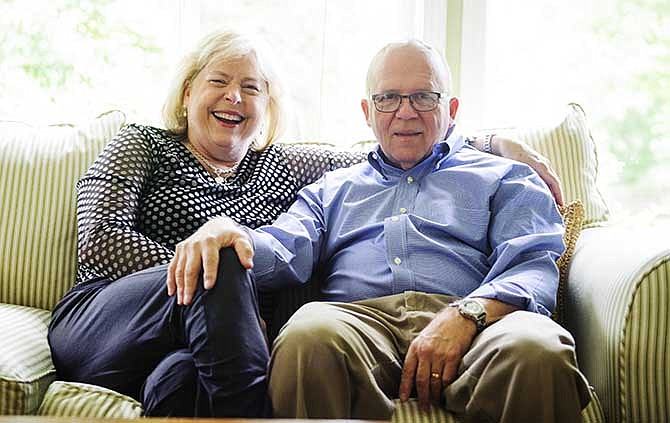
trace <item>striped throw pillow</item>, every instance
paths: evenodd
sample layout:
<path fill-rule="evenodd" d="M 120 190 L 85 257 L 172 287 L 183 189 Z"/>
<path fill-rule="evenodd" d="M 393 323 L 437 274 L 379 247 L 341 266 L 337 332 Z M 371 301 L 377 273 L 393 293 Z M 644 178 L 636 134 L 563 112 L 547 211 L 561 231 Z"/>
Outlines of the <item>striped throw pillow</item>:
<path fill-rule="evenodd" d="M 483 132 L 496 133 L 524 141 L 549 159 L 561 180 L 564 191 L 564 200 L 566 204 L 576 200 L 581 200 L 584 206 L 584 228 L 592 227 L 607 220 L 609 216 L 609 212 L 605 202 L 596 184 L 598 168 L 598 161 L 596 147 L 591 135 L 585 113 L 579 104 L 572 103 L 567 106 L 565 113 L 553 124 L 540 127 L 524 127 L 500 129 L 490 129 Z"/>
<path fill-rule="evenodd" d="M 0 415 L 11 415 L 32 414 L 37 410 L 48 386 L 55 378 L 55 369 L 52 363 L 49 347 L 47 343 L 47 328 L 50 317 L 50 311 L 8 304 L 0 304 Z"/>
<path fill-rule="evenodd" d="M 89 384 L 57 381 L 51 384 L 37 413 L 42 416 L 63 417 L 96 418 L 131 419 L 140 417 L 142 413 L 142 408 L 140 403 L 129 397 L 105 388 Z"/>
<path fill-rule="evenodd" d="M 87 169 L 105 145 L 124 124 L 125 116 L 120 111 L 111 111 L 82 126 L 61 125 L 38 128 L 15 122 L 0 122 L 0 302 L 50 309 L 74 282 L 76 266 L 75 183 Z"/>

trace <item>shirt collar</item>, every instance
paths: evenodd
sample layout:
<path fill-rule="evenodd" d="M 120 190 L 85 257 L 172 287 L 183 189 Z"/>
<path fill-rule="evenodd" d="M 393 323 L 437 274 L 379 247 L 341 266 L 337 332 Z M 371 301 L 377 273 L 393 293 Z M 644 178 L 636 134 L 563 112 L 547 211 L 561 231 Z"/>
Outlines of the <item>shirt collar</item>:
<path fill-rule="evenodd" d="M 431 154 L 425 158 L 411 169 L 404 170 L 388 163 L 379 143 L 368 155 L 368 161 L 370 165 L 386 179 L 394 176 L 398 177 L 406 173 L 414 174 L 415 173 L 426 173 L 421 170 L 433 170 L 462 148 L 465 143 L 464 137 L 455 128 L 453 124 L 449 129 L 444 139 L 433 146 Z"/>

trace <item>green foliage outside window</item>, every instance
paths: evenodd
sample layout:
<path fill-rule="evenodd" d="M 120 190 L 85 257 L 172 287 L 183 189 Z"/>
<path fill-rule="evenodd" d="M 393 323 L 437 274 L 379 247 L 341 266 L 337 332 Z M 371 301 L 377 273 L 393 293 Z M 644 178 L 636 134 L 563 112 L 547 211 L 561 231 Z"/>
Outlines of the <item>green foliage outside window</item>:
<path fill-rule="evenodd" d="M 0 3 L 0 13 L 3 17 L 2 30 L 0 37 L 0 68 L 4 77 L 0 80 L 0 95 L 11 98 L 13 104 L 20 98 L 23 106 L 28 104 L 42 113 L 49 111 L 48 106 L 65 107 L 57 104 L 66 98 L 75 97 L 80 93 L 78 100 L 84 111 L 86 103 L 93 103 L 92 93 L 104 97 L 103 90 L 113 93 L 118 87 L 112 87 L 108 81 L 116 76 L 109 74 L 126 67 L 133 67 L 133 62 L 149 63 L 162 61 L 163 51 L 151 35 L 142 32 L 142 26 L 127 20 L 128 15 L 119 10 L 120 4 L 129 2 L 109 0 L 47 0 L 26 2 L 19 0 L 5 0 Z M 0 113 L 3 118 L 26 119 L 5 101 Z M 104 106 L 124 108 L 119 101 L 110 101 Z"/>
<path fill-rule="evenodd" d="M 613 90 L 626 91 L 633 94 L 623 95 L 624 101 L 620 104 L 623 114 L 605 119 L 603 123 L 611 136 L 608 148 L 623 165 L 621 176 L 622 182 L 633 187 L 648 179 L 653 171 L 665 165 L 670 158 L 670 148 L 667 144 L 669 130 L 670 102 L 668 101 L 670 88 L 670 3 L 663 0 L 618 0 L 612 3 L 608 13 L 604 13 L 602 18 L 597 21 L 593 28 L 607 43 L 621 48 L 638 49 L 638 53 L 627 59 L 638 63 L 637 71 L 631 75 L 628 87 L 612 86 Z M 662 140 L 667 140 L 664 146 Z"/>

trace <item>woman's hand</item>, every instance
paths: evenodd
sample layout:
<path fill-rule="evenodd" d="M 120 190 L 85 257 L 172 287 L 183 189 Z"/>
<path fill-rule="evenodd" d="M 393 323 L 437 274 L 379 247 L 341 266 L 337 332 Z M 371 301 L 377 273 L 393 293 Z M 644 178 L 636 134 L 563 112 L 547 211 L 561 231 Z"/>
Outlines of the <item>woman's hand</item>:
<path fill-rule="evenodd" d="M 524 163 L 528 165 L 535 170 L 548 186 L 558 205 L 563 205 L 563 194 L 560 179 L 552 167 L 548 159 L 533 149 L 525 143 L 501 136 L 495 135 L 491 141 L 492 152 L 497 155 Z"/>
<path fill-rule="evenodd" d="M 247 233 L 228 217 L 220 217 L 209 221 L 188 238 L 176 245 L 175 255 L 168 266 L 167 281 L 167 288 L 169 297 L 177 293 L 177 305 L 189 305 L 196 290 L 198 279 L 202 269 L 203 272 L 204 289 L 210 289 L 215 285 L 217 274 L 220 248 L 233 247 L 237 254 L 243 267 L 250 270 L 253 266 L 253 250 L 252 243 Z"/>

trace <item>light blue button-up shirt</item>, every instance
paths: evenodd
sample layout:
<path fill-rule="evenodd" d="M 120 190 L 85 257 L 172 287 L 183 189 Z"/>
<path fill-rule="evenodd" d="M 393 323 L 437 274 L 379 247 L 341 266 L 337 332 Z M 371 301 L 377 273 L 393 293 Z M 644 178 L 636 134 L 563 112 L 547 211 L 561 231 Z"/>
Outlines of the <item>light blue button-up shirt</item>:
<path fill-rule="evenodd" d="M 323 275 L 322 300 L 346 302 L 401 293 L 408 290 L 468 297 L 479 297 L 496 299 L 530 311 L 549 315 L 554 308 L 558 281 L 558 272 L 555 261 L 564 250 L 562 220 L 547 187 L 527 165 L 477 151 L 465 144 L 462 136 L 453 132 L 446 140 L 436 144 L 428 157 L 411 169 L 405 171 L 386 163 L 379 147 L 368 155 L 368 162 L 327 173 L 322 179 L 300 191 L 296 203 L 273 224 L 250 232 L 255 250 L 253 271 L 260 289 L 270 290 L 307 281 L 317 268 Z"/>

